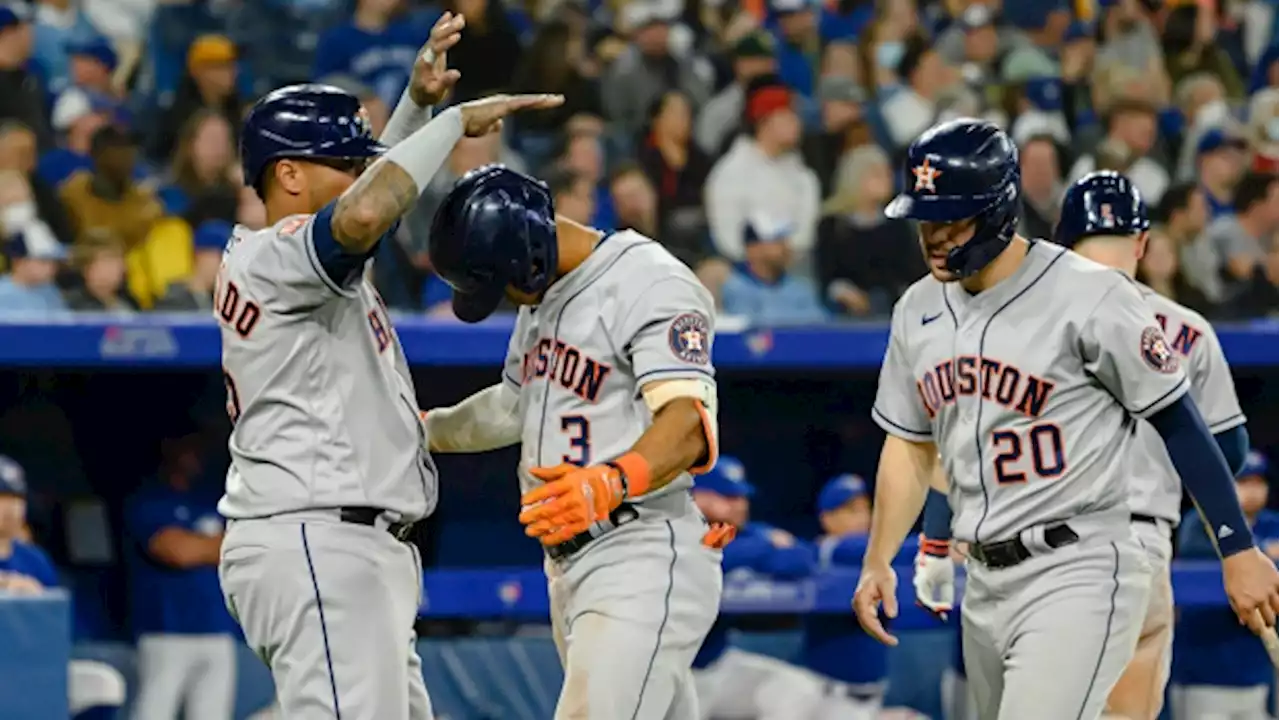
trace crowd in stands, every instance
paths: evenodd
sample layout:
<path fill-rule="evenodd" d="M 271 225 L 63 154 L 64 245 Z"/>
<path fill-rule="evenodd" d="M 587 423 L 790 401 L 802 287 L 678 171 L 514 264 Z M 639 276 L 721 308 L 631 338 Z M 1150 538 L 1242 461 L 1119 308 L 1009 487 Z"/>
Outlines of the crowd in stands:
<path fill-rule="evenodd" d="M 983 116 L 1006 127 L 1021 150 L 1024 235 L 1051 238 L 1065 185 L 1094 168 L 1122 170 L 1139 186 L 1157 221 L 1139 275 L 1151 287 L 1216 319 L 1275 315 L 1277 307 L 1277 201 L 1278 109 L 1276 0 L 533 0 L 7 0 L 0 4 L 0 212 L 5 274 L 0 279 L 0 312 L 207 310 L 218 254 L 235 222 L 258 228 L 266 222 L 261 202 L 241 181 L 236 146 L 240 119 L 256 97 L 283 84 L 312 80 L 337 85 L 360 97 L 378 130 L 405 86 L 413 59 L 441 10 L 463 13 L 468 27 L 448 61 L 463 74 L 452 102 L 506 90 L 564 93 L 564 107 L 523 117 L 502 135 L 461 141 L 391 242 L 382 243 L 371 272 L 385 300 L 400 311 L 447 315 L 449 290 L 432 272 L 425 242 L 432 212 L 454 179 L 481 164 L 502 162 L 547 180 L 561 215 L 605 229 L 634 229 L 656 238 L 697 271 L 727 313 L 768 325 L 887 316 L 900 292 L 926 271 L 910 225 L 880 212 L 904 179 L 899 160 L 912 138 L 939 121 L 961 116 Z"/>

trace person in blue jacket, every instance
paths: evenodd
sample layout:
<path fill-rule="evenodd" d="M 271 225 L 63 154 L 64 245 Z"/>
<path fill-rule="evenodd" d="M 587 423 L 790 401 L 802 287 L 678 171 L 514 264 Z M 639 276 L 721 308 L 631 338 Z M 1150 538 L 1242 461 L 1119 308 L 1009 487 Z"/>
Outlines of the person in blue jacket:
<path fill-rule="evenodd" d="M 1275 671 L 1261 642 L 1249 629 L 1241 624 L 1230 607 L 1181 607 L 1175 627 L 1172 677 L 1175 687 L 1171 703 L 1175 720 L 1258 720 L 1268 717 L 1267 699 L 1270 684 L 1275 678 Z M 1276 512 L 1266 508 L 1270 489 L 1266 477 L 1268 465 L 1265 455 L 1253 449 L 1247 456 L 1236 482 L 1241 507 L 1259 546 L 1273 561 L 1277 559 L 1280 522 Z M 1215 561 L 1219 558 L 1194 508 L 1182 520 L 1179 530 L 1179 553 L 1182 558 Z"/>
<path fill-rule="evenodd" d="M 873 720 L 878 717 L 888 683 L 887 648 L 862 630 L 853 614 L 845 613 L 836 615 L 813 615 L 806 618 L 801 663 L 825 679 L 824 698 L 815 720 Z M 818 518 L 824 534 L 817 539 L 818 565 L 822 569 L 832 566 L 861 567 L 871 523 L 870 500 L 864 480 L 858 475 L 844 474 L 827 481 L 817 499 Z"/>
<path fill-rule="evenodd" d="M 720 720 L 806 720 L 812 718 L 821 700 L 820 680 L 804 670 L 784 661 L 731 647 L 728 638 L 729 627 L 723 614 L 717 619 L 694 660 L 693 669 L 702 717 Z M 723 548 L 723 567 L 727 583 L 736 575 L 752 574 L 778 580 L 801 580 L 810 577 L 814 569 L 814 550 L 811 545 L 778 528 L 749 520 L 749 500 L 755 489 L 748 483 L 742 463 L 735 458 L 722 455 L 710 473 L 696 476 L 693 491 L 695 502 L 710 523 L 730 523 L 738 528 L 736 539 Z"/>
<path fill-rule="evenodd" d="M 217 571 L 224 528 L 223 518 L 216 512 L 217 488 L 203 489 L 198 481 L 202 473 L 197 435 L 166 441 L 162 449 L 163 463 L 157 480 L 148 484 L 126 501 L 125 526 L 128 543 L 133 628 L 137 638 L 139 693 L 134 705 L 134 717 L 140 720 L 183 716 L 188 720 L 231 720 L 235 703 L 236 645 L 235 624 L 224 604 Z"/>

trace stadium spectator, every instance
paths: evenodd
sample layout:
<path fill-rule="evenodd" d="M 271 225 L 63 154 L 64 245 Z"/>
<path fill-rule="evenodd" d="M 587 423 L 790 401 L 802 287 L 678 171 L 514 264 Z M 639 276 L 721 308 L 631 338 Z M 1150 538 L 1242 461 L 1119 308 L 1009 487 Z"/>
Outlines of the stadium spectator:
<path fill-rule="evenodd" d="M 54 280 L 60 264 L 67 256 L 66 250 L 43 224 L 37 222 L 29 225 L 19 234 L 9 237 L 3 244 L 3 250 L 8 259 L 9 273 L 0 277 L 0 312 L 13 313 L 45 314 L 67 309 Z"/>
<path fill-rule="evenodd" d="M 999 63 L 1001 47 L 1001 39 L 995 22 L 996 16 L 995 11 L 984 3 L 974 3 L 965 8 L 958 17 L 956 24 L 962 33 L 961 50 L 960 56 L 953 61 L 944 54 L 940 55 L 950 67 L 958 67 L 963 80 L 972 87 L 984 90 L 999 80 Z"/>
<path fill-rule="evenodd" d="M 1184 77 L 1197 72 L 1210 72 L 1222 82 L 1228 98 L 1238 101 L 1244 97 L 1244 87 L 1239 75 L 1229 55 L 1217 42 L 1218 26 L 1217 9 L 1214 5 L 1184 4 L 1172 7 L 1165 19 L 1161 36 L 1167 72 L 1175 85 Z"/>
<path fill-rule="evenodd" d="M 818 127 L 807 133 L 802 143 L 802 154 L 806 163 L 818 177 L 822 197 L 829 196 L 834 189 L 835 175 L 838 164 L 844 153 L 874 141 L 864 116 L 865 92 L 853 77 L 829 73 L 820 78 L 817 89 L 820 123 Z"/>
<path fill-rule="evenodd" d="M 954 70 L 946 66 L 930 42 L 922 36 L 910 36 L 904 44 L 901 58 L 896 67 L 896 71 L 904 86 L 884 99 L 881 112 L 886 121 L 886 129 L 895 150 L 902 150 L 922 132 L 935 122 L 938 113 L 937 102 L 939 95 L 955 81 Z"/>
<path fill-rule="evenodd" d="M 687 264 L 692 264 L 674 247 L 670 246 L 670 238 L 660 228 L 657 192 L 644 169 L 636 163 L 626 163 L 615 168 L 611 175 L 609 187 L 617 218 L 617 229 L 635 231 L 659 241 Z"/>
<path fill-rule="evenodd" d="M 388 107 L 394 107 L 409 80 L 410 72 L 426 33 L 403 16 L 403 3 L 399 0 L 357 0 L 350 21 L 332 28 L 321 36 L 316 47 L 312 77 L 318 78 L 337 73 L 349 74 L 375 90 Z"/>
<path fill-rule="evenodd" d="M 518 131 L 519 143 L 516 148 L 531 166 L 537 167 L 548 161 L 553 153 L 558 132 L 567 127 L 572 119 L 580 115 L 599 116 L 603 113 L 599 85 L 584 72 L 587 52 L 584 37 L 563 20 L 553 20 L 539 27 L 513 80 L 516 91 L 526 93 L 557 93 L 565 96 L 565 103 L 557 108 L 523 115 L 512 123 Z"/>
<path fill-rule="evenodd" d="M 166 293 L 156 301 L 156 309 L 163 311 L 197 311 L 206 312 L 212 309 L 214 287 L 224 253 L 232 233 L 232 224 L 223 221 L 209 220 L 196 227 L 193 237 L 193 258 L 191 274 L 182 280 L 171 284 Z"/>
<path fill-rule="evenodd" d="M 240 179 L 231 126 L 221 114 L 202 108 L 191 116 L 180 132 L 167 185 L 159 190 L 159 195 L 168 214 L 185 215 L 194 208 L 200 211 L 199 217 L 191 217 L 193 228 L 206 219 L 234 220 L 237 212 Z"/>
<path fill-rule="evenodd" d="M 181 130 L 193 115 L 202 109 L 221 114 L 237 134 L 246 108 L 238 93 L 237 49 L 231 40 L 223 35 L 211 34 L 198 37 L 191 43 L 186 55 L 186 72 L 180 81 L 175 97 L 159 122 L 150 148 L 151 156 L 158 162 L 163 162 L 171 156 Z M 410 60 L 404 67 L 410 67 L 413 55 Z"/>
<path fill-rule="evenodd" d="M 21 231 L 29 221 L 38 219 L 48 226 L 61 243 L 69 243 L 72 239 L 68 218 L 55 190 L 36 173 L 37 161 L 36 137 L 30 129 L 16 121 L 0 121 L 0 173 L 6 172 L 17 173 L 26 179 L 30 194 L 30 198 L 15 196 L 12 202 L 4 203 L 0 211 L 0 231 L 11 234 Z"/>
<path fill-rule="evenodd" d="M 881 90 L 890 91 L 896 88 L 900 80 L 899 70 L 906 51 L 908 39 L 916 35 L 921 28 L 916 3 L 911 0 L 888 0 L 876 5 L 876 14 L 860 39 L 859 46 L 864 54 L 861 64 L 864 70 L 869 95 L 878 96 Z"/>
<path fill-rule="evenodd" d="M 1177 242 L 1173 237 L 1169 228 L 1165 226 L 1154 229 L 1149 235 L 1147 245 L 1138 267 L 1137 278 L 1160 294 L 1186 306 L 1211 316 L 1217 314 L 1212 304 L 1205 295 L 1189 282 L 1182 271 Z"/>
<path fill-rule="evenodd" d="M 1180 607 L 1174 634 L 1174 648 L 1171 680 L 1174 684 L 1172 709 L 1174 720 L 1202 720 L 1206 718 L 1263 718 L 1268 716 L 1268 687 L 1275 679 L 1275 672 L 1262 645 L 1248 629 L 1239 623 L 1229 608 L 1219 607 Z M 1266 457 L 1256 450 L 1250 452 L 1235 482 L 1240 503 L 1260 548 L 1275 561 L 1280 554 L 1276 539 L 1280 533 L 1280 518 L 1266 506 L 1270 489 L 1266 480 L 1267 464 Z M 1179 530 L 1179 555 L 1188 559 L 1212 559 L 1216 557 L 1214 543 L 1210 540 L 1194 508 L 1183 517 Z"/>
<path fill-rule="evenodd" d="M 1208 208 L 1210 221 L 1232 212 L 1233 190 L 1246 169 L 1246 156 L 1247 142 L 1240 136 L 1222 129 L 1215 128 L 1200 136 L 1196 146 L 1196 176 L 1199 180 Z"/>
<path fill-rule="evenodd" d="M 719 616 L 700 647 L 692 665 L 699 706 L 705 718 L 755 718 L 759 720 L 813 719 L 821 700 L 822 688 L 817 678 L 787 662 L 734 647 L 730 642 L 728 618 Z M 809 577 L 815 568 L 815 554 L 812 545 L 777 527 L 750 520 L 750 499 L 755 490 L 747 480 L 744 467 L 737 458 L 721 456 L 713 469 L 694 478 L 693 499 L 709 522 L 731 524 L 738 528 L 737 538 L 723 549 L 722 566 L 726 575 L 750 571 L 766 578 L 796 580 Z"/>
<path fill-rule="evenodd" d="M 828 314 L 819 302 L 817 289 L 809 278 L 787 272 L 792 265 L 791 237 L 795 228 L 787 222 L 765 216 L 756 216 L 744 230 L 744 260 L 736 265 L 720 291 L 724 313 L 745 317 L 754 325 L 766 326 L 810 324 L 822 323 Z"/>
<path fill-rule="evenodd" d="M 92 138 L 98 129 L 117 120 L 119 115 L 119 106 L 115 101 L 105 96 L 76 88 L 70 88 L 59 95 L 53 106 L 52 125 L 58 140 L 57 146 L 48 149 L 41 155 L 37 168 L 38 175 L 51 186 L 58 187 L 75 172 L 92 168 L 90 153 Z"/>
<path fill-rule="evenodd" d="M 458 44 L 449 51 L 449 65 L 461 71 L 461 77 L 453 88 L 452 102 L 465 102 L 493 92 L 506 91 L 511 87 L 515 72 L 521 65 L 523 50 L 516 31 L 508 17 L 500 0 L 449 0 L 442 4 L 444 9 L 463 16 L 468 24 Z"/>
<path fill-rule="evenodd" d="M 1235 302 L 1234 313 L 1237 317 L 1249 318 L 1260 317 L 1275 317 L 1277 313 L 1277 300 L 1280 295 L 1280 240 L 1274 232 L 1265 242 L 1265 256 L 1255 269 L 1253 279 Z"/>
<path fill-rule="evenodd" d="M 1184 77 L 1175 87 L 1175 98 L 1181 121 L 1180 137 L 1175 138 L 1181 145 L 1175 168 L 1174 177 L 1181 181 L 1194 179 L 1196 150 L 1201 136 L 1230 122 L 1231 118 L 1230 108 L 1226 99 L 1226 91 L 1220 79 L 1211 73 L 1199 72 Z"/>
<path fill-rule="evenodd" d="M 1280 204 L 1277 199 L 1277 180 L 1275 174 L 1247 174 L 1236 187 L 1233 209 L 1234 213 L 1224 215 L 1211 222 L 1196 243 L 1187 270 L 1194 283 L 1214 302 L 1223 305 L 1231 305 L 1252 281 L 1266 254 L 1266 243 L 1275 232 L 1280 221 Z"/>
<path fill-rule="evenodd" d="M 556 164 L 570 171 L 581 180 L 589 184 L 591 188 L 593 210 L 586 224 L 601 229 L 612 229 L 615 224 L 614 212 L 606 181 L 605 157 L 601 134 L 596 131 L 588 129 L 569 130 L 565 135 Z"/>
<path fill-rule="evenodd" d="M 69 87 L 75 87 L 109 96 L 116 96 L 116 87 L 113 81 L 113 76 L 118 64 L 118 57 L 114 48 L 106 38 L 96 35 L 71 41 L 67 46 Z"/>
<path fill-rule="evenodd" d="M 898 296 L 926 271 L 914 230 L 907 221 L 884 217 L 883 208 L 894 192 L 892 171 L 886 154 L 878 146 L 866 145 L 845 154 L 837 170 L 836 190 L 823 206 L 823 217 L 818 226 L 815 271 L 823 301 L 834 313 L 853 316 L 887 316 Z"/>
<path fill-rule="evenodd" d="M 819 35 L 818 16 L 814 3 L 809 0 L 769 0 L 768 5 L 775 23 L 777 43 L 778 74 L 788 86 L 801 96 L 809 97 L 813 94 L 821 47 L 821 39 Z"/>
<path fill-rule="evenodd" d="M 41 148 L 49 147 L 52 143 L 45 108 L 45 96 L 38 77 L 28 67 L 33 48 L 33 32 L 25 5 L 6 4 L 0 6 L 0 120 L 10 119 L 18 121 L 35 131 Z"/>
<path fill-rule="evenodd" d="M 0 454 L 0 590 L 17 595 L 34 595 L 59 585 L 58 574 L 52 561 L 42 549 L 31 542 L 26 525 L 27 487 L 23 468 L 15 460 Z"/>
<path fill-rule="evenodd" d="M 69 47 L 74 43 L 83 39 L 98 36 L 98 32 L 86 18 L 74 0 L 36 0 L 34 10 L 33 59 L 39 68 L 48 89 L 59 93 L 69 85 Z"/>
<path fill-rule="evenodd" d="M 1103 9 L 1100 23 L 1101 39 L 1096 58 L 1099 64 L 1115 64 L 1127 67 L 1141 74 L 1151 82 L 1157 82 L 1165 78 L 1164 57 L 1160 43 L 1158 31 L 1146 14 L 1140 0 L 1116 0 Z"/>
<path fill-rule="evenodd" d="M 1122 170 L 1134 183 L 1148 204 L 1157 204 L 1170 182 L 1169 174 L 1159 161 L 1148 156 L 1153 150 L 1157 140 L 1158 126 L 1155 107 L 1147 100 L 1119 98 L 1112 103 L 1105 114 L 1106 135 L 1100 142 L 1097 151 L 1083 155 L 1075 163 L 1068 174 L 1067 181 L 1072 182 L 1095 170 L 1104 169 Z M 1108 151 L 1116 153 L 1125 160 L 1126 167 L 1105 167 L 1113 163 L 1102 162 L 1100 156 Z"/>
<path fill-rule="evenodd" d="M 545 178 L 551 193 L 557 214 L 561 215 L 581 224 L 588 225 L 595 212 L 595 187 L 590 179 L 567 167 L 559 166 L 553 168 L 546 173 Z"/>
<path fill-rule="evenodd" d="M 739 128 L 742 121 L 746 87 L 754 78 L 776 74 L 778 65 L 774 53 L 774 42 L 770 35 L 761 31 L 753 31 L 734 42 L 731 52 L 732 81 L 701 106 L 697 116 L 694 137 L 699 148 L 710 156 L 718 155 Z"/>
<path fill-rule="evenodd" d="M 1057 222 L 1064 190 L 1058 158 L 1059 151 L 1053 137 L 1039 134 L 1019 143 L 1019 157 L 1023 191 L 1020 222 L 1018 232 L 1026 238 L 1050 238 Z"/>
<path fill-rule="evenodd" d="M 810 269 L 805 260 L 811 254 L 820 201 L 820 185 L 816 176 L 805 164 L 797 151 L 802 131 L 800 120 L 792 107 L 792 93 L 776 76 L 763 76 L 752 81 L 748 89 L 744 114 L 745 132 L 736 139 L 728 152 L 717 161 L 708 177 L 704 193 L 704 201 L 714 244 L 720 254 L 734 263 L 743 259 L 743 240 L 749 217 L 761 212 L 791 226 L 792 248 L 805 273 Z"/>
<path fill-rule="evenodd" d="M 121 243 L 106 230 L 90 230 L 76 245 L 71 253 L 72 265 L 80 274 L 80 283 L 63 294 L 67 307 L 72 310 L 94 312 L 127 313 L 135 309 L 124 294 L 125 262 Z"/>
<path fill-rule="evenodd" d="M 620 24 L 630 43 L 607 69 L 602 80 L 602 99 L 605 115 L 619 132 L 629 138 L 635 137 L 643 127 L 647 113 L 653 102 L 669 89 L 681 90 L 697 108 L 710 99 L 713 90 L 714 72 L 708 60 L 690 49 L 677 53 L 672 50 L 671 27 L 679 18 L 680 6 L 672 0 L 653 0 L 649 2 L 633 2 L 625 4 L 620 11 Z"/>
<path fill-rule="evenodd" d="M 692 107 L 687 97 L 679 91 L 671 91 L 661 96 L 650 110 L 646 128 L 639 144 L 638 160 L 658 195 L 658 226 L 664 228 L 680 228 L 692 233 L 698 232 L 705 233 L 706 221 L 702 205 L 702 191 L 712 167 L 712 159 L 692 141 Z"/>
<path fill-rule="evenodd" d="M 77 241 L 92 229 L 101 228 L 112 232 L 122 243 L 126 252 L 140 245 L 162 214 L 162 207 L 153 190 L 136 182 L 133 173 L 137 160 L 137 146 L 127 132 L 113 125 L 105 125 L 93 135 L 90 152 L 93 166 L 90 171 L 79 171 L 66 180 L 60 190 L 60 197 L 70 216 L 73 233 Z"/>
<path fill-rule="evenodd" d="M 805 619 L 801 659 L 803 666 L 824 678 L 824 697 L 819 711 L 813 716 L 814 720 L 874 720 L 878 718 L 888 684 L 888 648 L 861 630 L 855 619 L 847 616 L 811 616 Z M 820 570 L 835 566 L 861 567 L 870 531 L 870 500 L 865 482 L 858 475 L 844 474 L 833 478 L 824 485 L 818 495 L 817 508 L 822 535 L 815 540 Z"/>
<path fill-rule="evenodd" d="M 1280 92 L 1274 89 L 1268 88 L 1255 93 L 1250 100 L 1246 133 L 1250 148 L 1250 156 L 1249 166 L 1252 171 L 1275 173 L 1280 170 L 1280 109 Z"/>
<path fill-rule="evenodd" d="M 141 719 L 178 717 L 181 708 L 183 717 L 195 720 L 231 720 L 235 703 L 236 651 L 235 624 L 224 604 L 217 569 L 225 523 L 215 508 L 219 487 L 201 485 L 200 439 L 193 435 L 164 441 L 159 475 L 128 499 L 125 509 L 126 536 L 130 549 L 130 587 L 133 629 L 137 637 L 139 687 L 133 716 Z"/>

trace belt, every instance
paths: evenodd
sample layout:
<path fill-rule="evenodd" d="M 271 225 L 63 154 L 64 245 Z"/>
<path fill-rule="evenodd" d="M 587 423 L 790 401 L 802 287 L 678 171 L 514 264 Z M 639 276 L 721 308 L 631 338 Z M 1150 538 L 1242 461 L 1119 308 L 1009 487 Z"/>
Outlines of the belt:
<path fill-rule="evenodd" d="M 375 527 L 379 518 L 386 512 L 380 508 L 361 506 L 347 506 L 340 508 L 339 518 L 342 522 Z M 387 525 L 386 530 L 398 540 L 405 541 L 413 527 L 414 523 L 410 522 L 394 522 Z"/>
<path fill-rule="evenodd" d="M 1131 522 L 1142 523 L 1160 526 L 1161 520 L 1153 516 L 1142 514 L 1131 514 L 1130 518 Z"/>
<path fill-rule="evenodd" d="M 579 534 L 560 544 L 546 548 L 547 555 L 555 560 L 563 560 L 584 548 L 591 542 L 609 532 L 638 518 L 638 511 L 629 504 L 623 504 L 611 512 L 607 520 L 600 522 L 598 526 Z"/>
<path fill-rule="evenodd" d="M 1012 567 L 1030 558 L 1033 554 L 1018 537 L 1009 540 L 980 544 L 973 544 L 969 550 L 969 555 L 988 567 L 994 569 Z M 1059 524 L 1044 528 L 1044 541 L 1050 548 L 1056 549 L 1079 541 L 1079 535 L 1066 524 Z"/>

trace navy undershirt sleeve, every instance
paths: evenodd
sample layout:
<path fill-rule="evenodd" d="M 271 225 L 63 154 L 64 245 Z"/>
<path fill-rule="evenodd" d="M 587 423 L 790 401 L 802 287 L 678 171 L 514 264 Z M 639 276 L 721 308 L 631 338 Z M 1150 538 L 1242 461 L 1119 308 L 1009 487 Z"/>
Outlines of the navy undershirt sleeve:
<path fill-rule="evenodd" d="M 1213 436 L 1223 454 L 1233 475 L 1238 475 L 1243 467 L 1249 448 L 1249 436 L 1245 426 L 1241 424 L 1218 433 Z"/>
<path fill-rule="evenodd" d="M 929 489 L 923 513 L 922 528 L 922 533 L 927 540 L 947 541 L 951 540 L 951 526 L 952 514 L 946 496 L 935 490 Z"/>
<path fill-rule="evenodd" d="M 317 259 L 330 280 L 340 287 L 347 287 L 363 270 L 366 262 L 377 250 L 383 239 L 395 232 L 398 222 L 386 234 L 363 253 L 352 253 L 340 244 L 333 235 L 332 220 L 336 201 L 327 205 L 318 212 L 313 220 L 311 236 Z"/>
<path fill-rule="evenodd" d="M 1169 456 L 1184 485 L 1209 525 L 1223 558 L 1253 547 L 1253 536 L 1240 508 L 1231 471 L 1222 451 L 1214 440 L 1189 394 L 1185 394 L 1174 403 L 1147 418 L 1164 440 Z"/>

